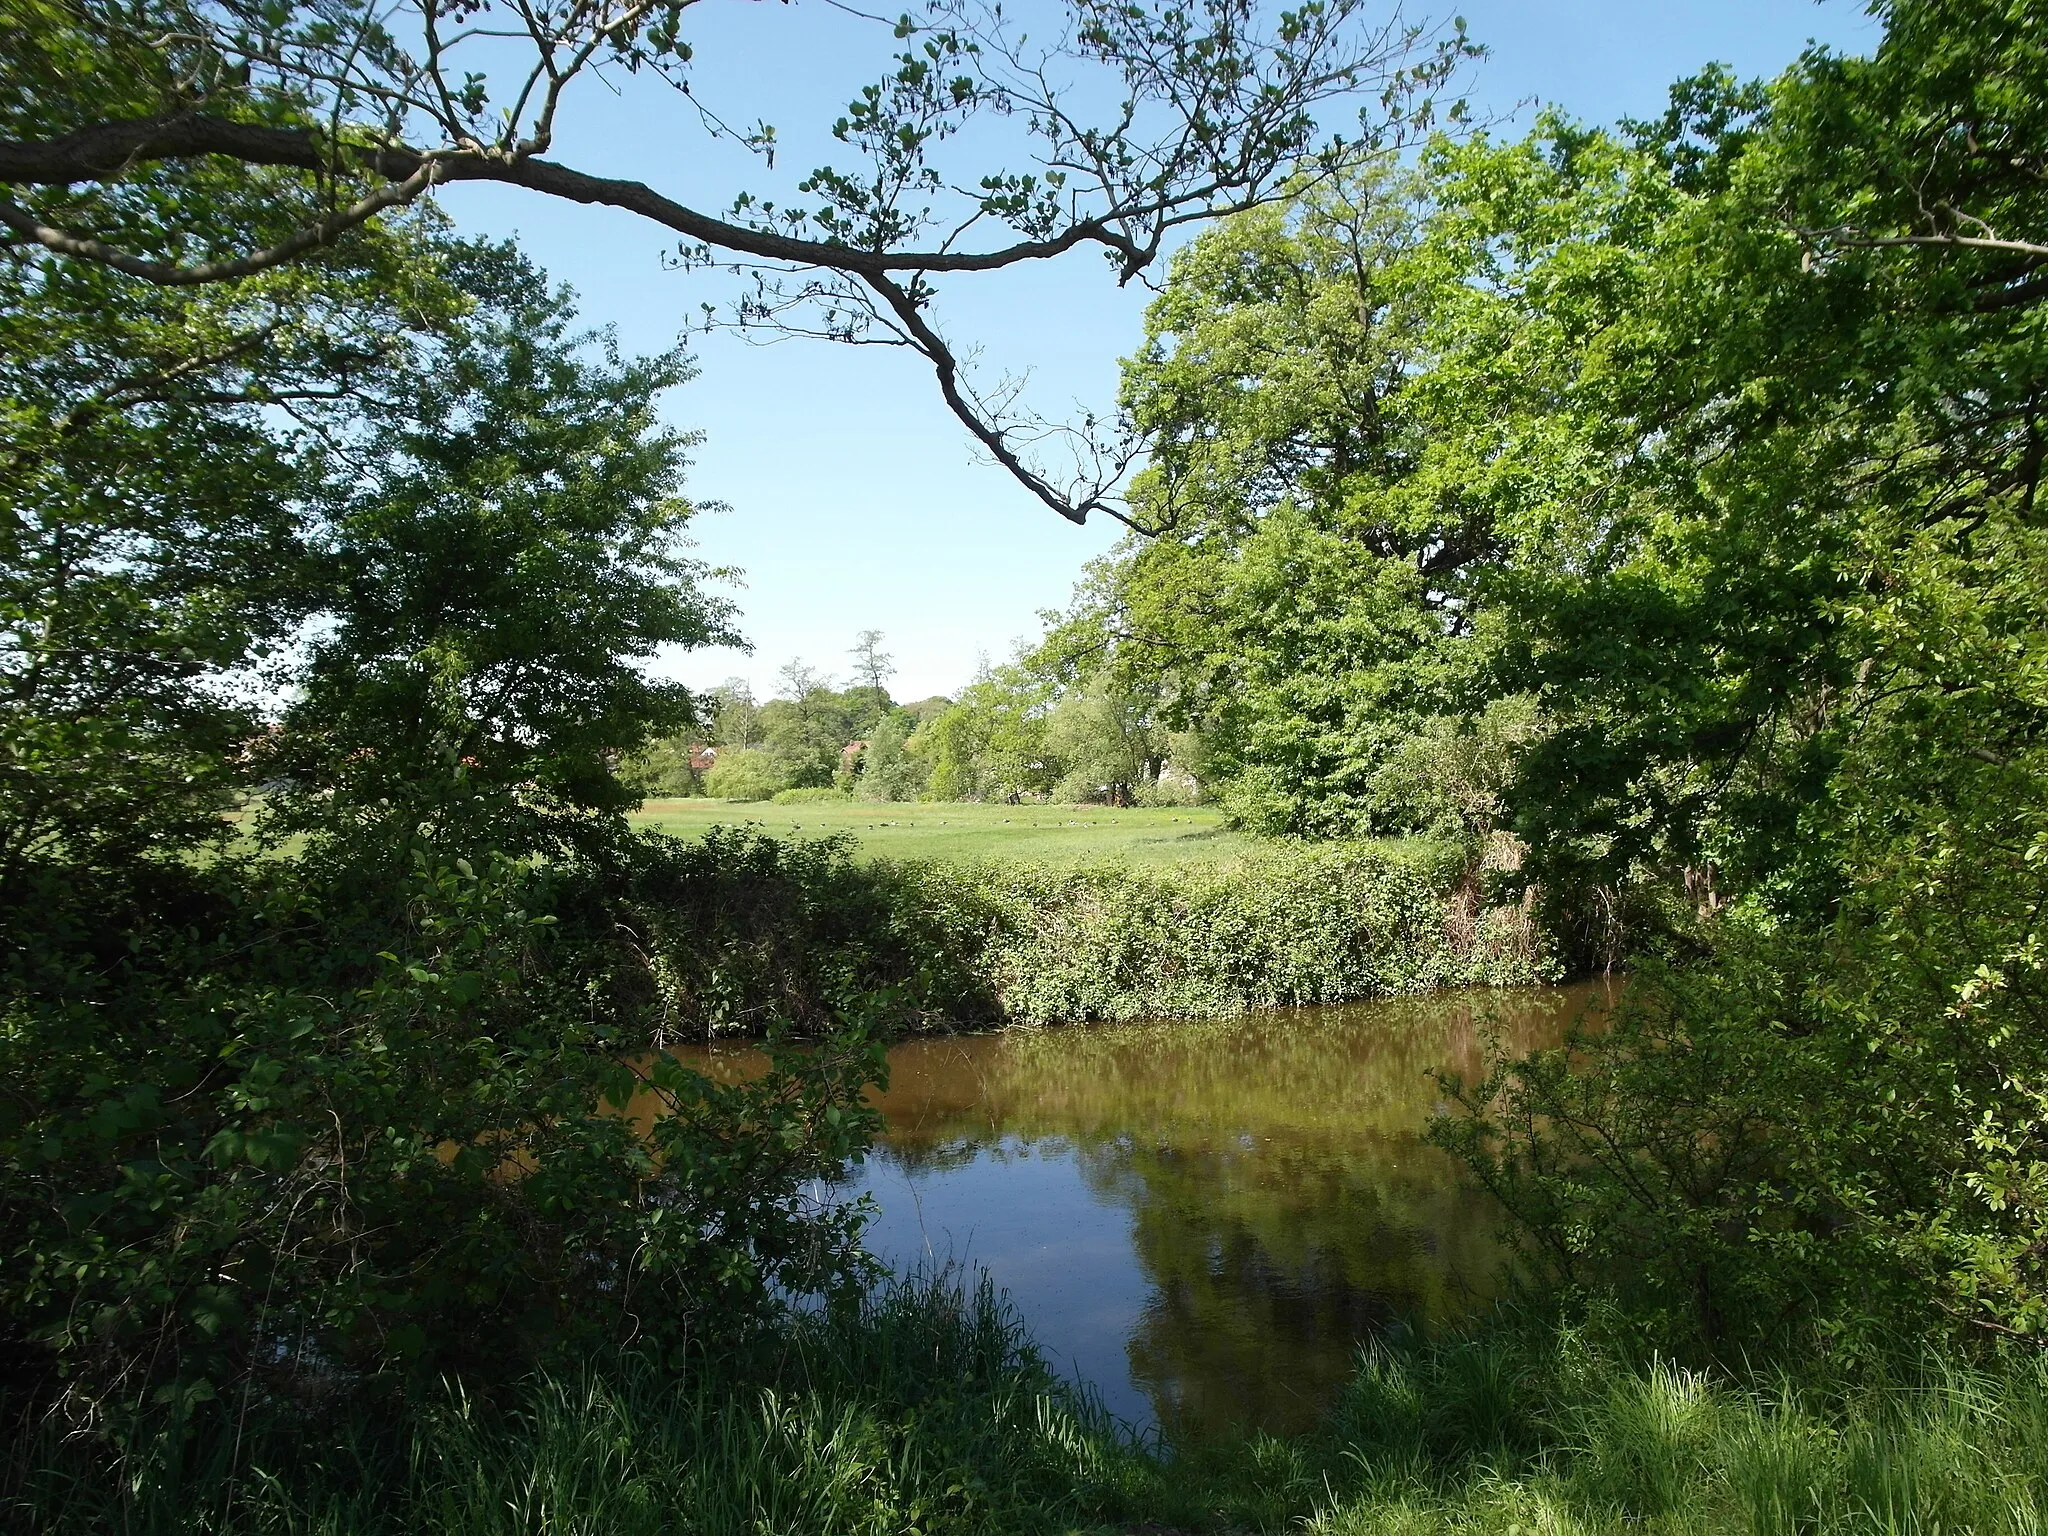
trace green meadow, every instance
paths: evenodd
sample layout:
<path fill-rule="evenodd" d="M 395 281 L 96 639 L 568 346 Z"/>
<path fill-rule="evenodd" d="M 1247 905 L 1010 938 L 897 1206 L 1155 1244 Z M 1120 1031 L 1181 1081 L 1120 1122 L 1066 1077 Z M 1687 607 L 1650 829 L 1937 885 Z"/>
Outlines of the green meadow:
<path fill-rule="evenodd" d="M 848 834 L 856 839 L 861 857 L 969 862 L 1003 859 L 1057 864 L 1124 863 L 1153 866 L 1232 863 L 1248 851 L 1252 840 L 1225 827 L 1221 811 L 1208 807 L 1111 808 L 1099 806 L 846 801 L 780 805 L 696 798 L 647 801 L 634 818 L 637 825 L 685 837 L 700 837 L 713 826 L 754 824 L 776 837 Z"/>

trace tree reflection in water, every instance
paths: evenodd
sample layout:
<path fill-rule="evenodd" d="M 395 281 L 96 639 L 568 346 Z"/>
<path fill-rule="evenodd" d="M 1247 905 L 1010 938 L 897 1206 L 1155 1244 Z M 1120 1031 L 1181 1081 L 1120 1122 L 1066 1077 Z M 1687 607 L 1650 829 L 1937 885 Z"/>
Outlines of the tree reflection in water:
<path fill-rule="evenodd" d="M 1437 1326 L 1463 1315 L 1492 1292 L 1500 1260 L 1489 1205 L 1421 1135 L 1439 1096 L 1428 1069 L 1481 1070 L 1488 1037 L 1517 1052 L 1556 1042 L 1569 1022 L 1606 994 L 1584 987 L 1484 993 L 1255 1014 L 1227 1020 L 1045 1030 L 908 1042 L 891 1053 L 891 1089 L 878 1100 L 889 1130 L 865 1183 L 887 1204 L 905 1179 L 920 1208 L 919 1230 L 970 1221 L 975 1255 L 1014 1291 L 1029 1318 L 1047 1302 L 1071 1311 L 1094 1291 L 1144 1297 L 1117 1326 L 1125 1359 L 1105 1359 L 1100 1338 L 1047 1339 L 1116 1404 L 1125 1371 L 1169 1437 L 1203 1437 L 1240 1425 L 1287 1431 L 1310 1424 L 1350 1372 L 1359 1342 L 1394 1325 Z M 1101 1241 L 1103 1206 L 1126 1213 L 1128 1242 Z M 1028 1255 L 1006 1245 L 1006 1229 L 1033 1225 Z M 1025 1180 L 1026 1161 L 1070 1163 L 1064 1185 L 1041 1166 Z"/>

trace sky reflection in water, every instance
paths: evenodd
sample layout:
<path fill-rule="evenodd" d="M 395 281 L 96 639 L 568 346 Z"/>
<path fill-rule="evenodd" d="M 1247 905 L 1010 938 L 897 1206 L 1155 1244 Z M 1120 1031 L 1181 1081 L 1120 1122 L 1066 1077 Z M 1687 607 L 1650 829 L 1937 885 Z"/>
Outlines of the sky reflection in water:
<path fill-rule="evenodd" d="M 1358 1342 L 1403 1320 L 1431 1326 L 1454 1320 L 1485 1300 L 1499 1263 L 1492 1208 L 1420 1134 L 1442 1094 L 1425 1073 L 1436 1066 L 1476 1075 L 1490 1030 L 1511 1051 L 1549 1044 L 1604 990 L 1582 987 L 1470 993 L 1331 1008 L 1277 1010 L 1226 1020 L 1028 1031 L 913 1041 L 892 1050 L 884 1142 L 845 1186 L 878 1204 L 867 1246 L 896 1269 L 950 1260 L 985 1268 L 1009 1294 L 1055 1365 L 1095 1388 L 1118 1416 L 1177 1438 L 1214 1435 L 1238 1426 L 1290 1431 L 1310 1425 L 1350 1374 Z"/>

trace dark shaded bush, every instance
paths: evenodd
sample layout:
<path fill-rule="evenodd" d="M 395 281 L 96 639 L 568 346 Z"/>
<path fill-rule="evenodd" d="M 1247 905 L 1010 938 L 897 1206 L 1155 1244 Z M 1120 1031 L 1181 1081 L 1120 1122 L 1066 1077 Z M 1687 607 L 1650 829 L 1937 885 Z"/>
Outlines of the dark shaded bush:
<path fill-rule="evenodd" d="M 1905 965 L 1883 935 L 1846 923 L 1824 937 L 1725 929 L 1709 962 L 1640 966 L 1607 1025 L 1552 1051 L 1503 1064 L 1481 1083 L 1448 1085 L 1468 1114 L 1436 1124 L 1434 1139 L 1465 1157 L 1513 1215 L 1536 1270 L 1574 1294 L 1615 1303 L 1644 1339 L 1691 1358 L 1887 1358 L 1908 1338 L 1981 1353 L 2038 1344 L 2048 1320 L 2048 1163 L 2044 1163 L 2048 1004 L 2031 975 L 1957 996 L 1942 971 L 1941 938 L 1969 954 L 1961 923 L 1938 924 L 1923 912 L 1919 964 Z M 1958 902 L 1958 914 L 1990 927 L 1997 909 Z"/>
<path fill-rule="evenodd" d="M 117 874 L 54 870 L 10 883 L 1 912 L 7 1002 L 0 1016 L 0 1315 L 11 1396 L 30 1395 L 74 1427 L 154 1436 L 264 1404 L 308 1406 L 400 1390 L 446 1371 L 486 1383 L 564 1350 L 627 1342 L 675 1357 L 709 1338 L 742 1336 L 770 1312 L 770 1294 L 827 1291 L 860 1273 L 848 1223 L 803 1193 L 869 1135 L 859 1093 L 881 1061 L 857 1017 L 800 1053 L 775 1046 L 782 1023 L 764 1014 L 775 1067 L 749 1084 L 717 1085 L 661 1055 L 660 961 L 598 918 L 617 904 L 587 873 L 421 858 L 404 891 L 357 890 L 297 863 L 142 864 Z"/>
<path fill-rule="evenodd" d="M 700 1039 L 715 1034 L 757 1034 L 779 1021 L 804 1034 L 830 1031 L 849 1013 L 884 1019 L 897 1028 L 933 1028 L 995 1022 L 999 1005 L 977 963 L 985 940 L 985 918 L 970 902 L 942 898 L 926 872 L 916 868 L 855 863 L 849 836 L 778 841 L 753 826 L 714 827 L 698 842 L 651 832 L 622 840 L 608 866 L 571 873 L 577 920 L 612 926 L 621 940 L 647 959 L 645 975 L 660 989 L 657 1028 L 663 1038 Z"/>

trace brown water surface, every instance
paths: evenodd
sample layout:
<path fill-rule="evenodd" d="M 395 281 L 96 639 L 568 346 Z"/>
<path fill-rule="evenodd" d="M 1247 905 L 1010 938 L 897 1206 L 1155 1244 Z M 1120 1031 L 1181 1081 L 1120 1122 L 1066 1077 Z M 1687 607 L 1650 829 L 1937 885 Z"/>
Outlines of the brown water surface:
<path fill-rule="evenodd" d="M 1428 1069 L 1481 1072 L 1488 1035 L 1515 1052 L 1548 1044 L 1605 991 L 1579 987 L 1462 993 L 1349 1006 L 1268 1011 L 1226 1020 L 1018 1031 L 911 1041 L 892 1050 L 883 1142 L 846 1181 L 847 1195 L 871 1194 L 878 1208 L 867 1246 L 897 1269 L 950 1260 L 985 1267 L 1010 1294 L 1054 1364 L 1093 1387 L 1120 1417 L 1178 1439 L 1252 1427 L 1288 1432 L 1311 1424 L 1352 1371 L 1359 1343 L 1402 1322 L 1431 1328 L 1463 1317 L 1492 1295 L 1499 1267 L 1495 1210 L 1421 1134 L 1442 1096 Z"/>

